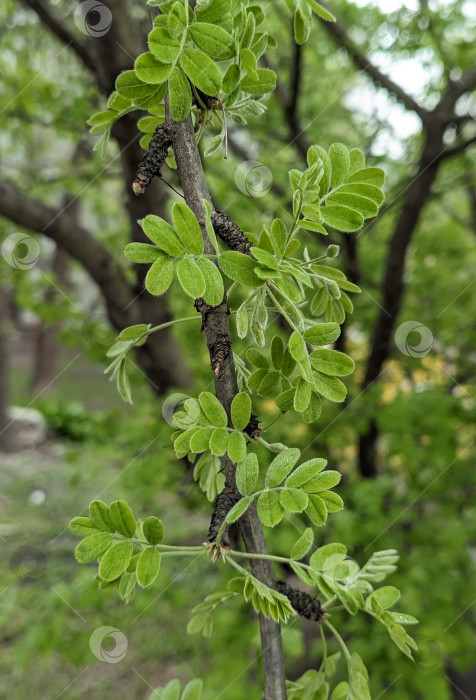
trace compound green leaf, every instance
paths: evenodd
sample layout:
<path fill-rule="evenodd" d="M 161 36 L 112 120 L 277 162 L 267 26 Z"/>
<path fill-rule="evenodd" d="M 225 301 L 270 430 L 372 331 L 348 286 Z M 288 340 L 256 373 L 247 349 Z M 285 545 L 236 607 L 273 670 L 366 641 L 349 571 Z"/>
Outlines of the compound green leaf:
<path fill-rule="evenodd" d="M 274 90 L 276 85 L 276 74 L 274 71 L 266 69 L 257 69 L 258 80 L 254 79 L 248 76 L 244 77 L 241 82 L 241 87 L 244 92 L 254 95 L 263 95 Z"/>
<path fill-rule="evenodd" d="M 280 503 L 288 511 L 296 513 L 301 512 L 308 506 L 308 495 L 299 489 L 286 489 L 280 492 Z"/>
<path fill-rule="evenodd" d="M 110 504 L 109 512 L 111 521 L 115 529 L 124 536 L 130 538 L 134 535 L 136 527 L 136 522 L 132 510 L 126 501 L 122 500 L 117 500 Z"/>
<path fill-rule="evenodd" d="M 206 289 L 206 284 L 205 279 L 198 265 L 193 259 L 185 257 L 179 260 L 177 266 L 177 277 L 184 291 L 194 299 L 202 297 Z"/>
<path fill-rule="evenodd" d="M 330 543 L 323 546 L 313 553 L 310 560 L 310 565 L 315 569 L 319 571 L 325 571 L 334 569 L 335 567 L 345 559 L 347 552 L 346 547 L 340 543 Z"/>
<path fill-rule="evenodd" d="M 316 391 L 326 398 L 334 402 L 340 402 L 344 401 L 347 394 L 347 390 L 344 384 L 335 376 L 329 376 L 320 372 L 314 372 L 314 382 Z"/>
<path fill-rule="evenodd" d="M 249 394 L 245 392 L 240 392 L 233 399 L 231 407 L 231 416 L 234 427 L 240 431 L 245 429 L 249 422 L 251 414 L 251 400 Z"/>
<path fill-rule="evenodd" d="M 142 588 L 148 587 L 154 582 L 158 575 L 160 567 L 160 553 L 153 547 L 148 547 L 140 555 L 137 565 L 137 581 Z"/>
<path fill-rule="evenodd" d="M 110 517 L 109 508 L 106 503 L 101 500 L 93 500 L 89 506 L 89 515 L 95 526 L 101 530 L 112 532 L 116 530 L 115 529 Z"/>
<path fill-rule="evenodd" d="M 302 362 L 308 355 L 306 344 L 302 336 L 298 331 L 294 331 L 291 335 L 289 339 L 289 344 L 288 344 L 290 353 L 293 359 L 298 362 Z"/>
<path fill-rule="evenodd" d="M 303 377 L 299 377 L 295 388 L 294 405 L 294 409 L 298 412 L 302 412 L 306 410 L 310 402 L 311 396 L 312 387 L 311 383 L 307 381 Z"/>
<path fill-rule="evenodd" d="M 142 525 L 143 532 L 145 537 L 147 541 L 154 545 L 159 544 L 162 542 L 164 530 L 163 525 L 160 519 L 155 516 L 150 516 L 145 519 Z"/>
<path fill-rule="evenodd" d="M 273 527 L 279 523 L 282 519 L 284 514 L 284 509 L 280 502 L 278 493 L 271 491 L 266 491 L 258 497 L 257 508 L 259 518 L 263 525 L 269 527 Z"/>
<path fill-rule="evenodd" d="M 171 64 L 176 61 L 180 53 L 180 42 L 177 38 L 173 37 L 162 27 L 156 27 L 149 35 L 149 46 L 152 53 L 157 60 L 165 64 Z"/>
<path fill-rule="evenodd" d="M 339 324 L 332 322 L 327 323 L 321 323 L 314 326 L 305 331 L 303 335 L 304 339 L 306 342 L 316 346 L 322 346 L 334 343 L 340 335 L 341 331 Z"/>
<path fill-rule="evenodd" d="M 100 533 L 91 535 L 82 540 L 77 546 L 75 550 L 75 556 L 78 562 L 83 563 L 88 563 L 93 561 L 106 552 L 111 546 L 113 542 L 112 535 L 107 533 Z"/>
<path fill-rule="evenodd" d="M 158 296 L 164 293 L 169 287 L 173 278 L 173 264 L 172 260 L 168 255 L 160 254 L 160 255 L 150 268 L 145 279 L 145 285 L 150 294 Z"/>
<path fill-rule="evenodd" d="M 273 488 L 280 485 L 291 471 L 298 460 L 300 455 L 300 450 L 296 448 L 288 448 L 278 454 L 271 463 L 268 469 L 265 480 L 265 485 L 269 488 Z"/>
<path fill-rule="evenodd" d="M 204 452 L 209 448 L 209 444 L 213 429 L 208 427 L 202 427 L 197 430 L 193 435 L 190 440 L 190 450 L 195 453 L 199 453 Z"/>
<path fill-rule="evenodd" d="M 257 455 L 254 453 L 250 453 L 246 455 L 245 459 L 237 464 L 236 473 L 236 481 L 238 489 L 242 495 L 247 496 L 254 492 L 258 480 L 259 472 L 259 465 Z"/>
<path fill-rule="evenodd" d="M 331 144 L 329 151 L 329 156 L 331 163 L 331 187 L 334 188 L 343 183 L 346 179 L 349 172 L 350 164 L 350 158 L 348 149 L 344 144 L 338 143 Z"/>
<path fill-rule="evenodd" d="M 211 435 L 209 444 L 211 452 L 216 456 L 220 456 L 224 455 L 227 449 L 228 443 L 228 431 L 222 427 L 214 429 Z"/>
<path fill-rule="evenodd" d="M 184 72 L 179 67 L 175 67 L 170 76 L 168 82 L 170 105 L 172 116 L 175 121 L 180 121 L 186 118 L 190 111 L 192 106 L 192 94 L 189 82 Z"/>
<path fill-rule="evenodd" d="M 310 360 L 313 367 L 320 372 L 332 376 L 345 376 L 350 374 L 355 370 L 355 365 L 352 359 L 345 354 L 331 349 L 320 348 L 313 351 L 310 355 Z"/>
<path fill-rule="evenodd" d="M 132 543 L 125 541 L 114 544 L 111 548 L 109 548 L 102 558 L 99 565 L 99 574 L 103 580 L 112 581 L 120 577 L 127 568 L 133 553 L 133 547 Z"/>
<path fill-rule="evenodd" d="M 310 520 L 316 525 L 320 526 L 324 525 L 327 519 L 327 510 L 325 505 L 322 499 L 317 495 L 310 495 L 308 505 L 305 511 Z"/>
<path fill-rule="evenodd" d="M 161 84 L 167 80 L 172 70 L 172 65 L 166 65 L 158 61 L 152 53 L 148 52 L 140 55 L 135 61 L 134 68 L 136 74 L 140 80 L 150 84 Z"/>
<path fill-rule="evenodd" d="M 233 58 L 236 54 L 236 49 L 233 37 L 221 27 L 207 22 L 196 22 L 190 26 L 189 33 L 193 41 L 202 51 L 213 59 L 218 60 L 225 60 Z"/>
<path fill-rule="evenodd" d="M 226 427 L 228 422 L 227 416 L 225 410 L 219 400 L 210 392 L 202 392 L 199 396 L 199 401 L 201 409 L 212 425 L 219 427 Z"/>
<path fill-rule="evenodd" d="M 263 281 L 258 277 L 254 271 L 257 262 L 250 257 L 237 251 L 228 251 L 220 255 L 219 262 L 220 268 L 226 276 L 233 280 L 251 287 L 259 287 L 263 285 Z"/>
<path fill-rule="evenodd" d="M 159 248 L 170 255 L 176 257 L 182 257 L 187 252 L 179 239 L 174 230 L 164 219 L 154 215 L 147 215 L 142 222 L 142 227 L 144 232 L 153 243 Z"/>
<path fill-rule="evenodd" d="M 364 220 L 360 213 L 342 205 L 326 205 L 321 209 L 324 223 L 342 232 L 353 232 L 358 230 L 362 227 Z"/>
<path fill-rule="evenodd" d="M 199 224 L 194 214 L 188 206 L 182 202 L 174 204 L 172 211 L 172 216 L 176 233 L 187 250 L 191 253 L 198 256 L 202 255 L 204 251 L 204 244 L 202 232 Z"/>
<path fill-rule="evenodd" d="M 285 484 L 287 488 L 300 488 L 324 469 L 327 464 L 327 460 L 320 458 L 314 458 L 303 463 L 288 477 Z"/>
<path fill-rule="evenodd" d="M 314 541 L 314 534 L 312 528 L 306 528 L 305 530 L 292 547 L 291 552 L 291 558 L 295 560 L 300 560 L 308 553 L 312 546 Z"/>
<path fill-rule="evenodd" d="M 246 440 L 244 436 L 241 432 L 236 431 L 232 431 L 229 435 L 228 441 L 228 445 L 227 450 L 230 460 L 236 463 L 243 461 L 245 458 L 247 453 Z"/>
<path fill-rule="evenodd" d="M 385 173 L 381 168 L 373 167 L 368 168 L 364 168 L 359 170 L 354 173 L 347 179 L 347 183 L 361 183 L 370 184 L 378 187 L 382 187 L 385 181 Z"/>
<path fill-rule="evenodd" d="M 221 88 L 222 84 L 221 74 L 218 68 L 212 59 L 207 56 L 204 52 L 196 49 L 185 47 L 179 58 L 179 62 L 182 69 L 193 84 L 203 92 L 208 95 L 213 96 L 217 94 Z"/>
<path fill-rule="evenodd" d="M 216 265 L 210 260 L 204 257 L 196 258 L 196 262 L 205 280 L 206 288 L 203 297 L 206 303 L 212 306 L 217 306 L 222 302 L 224 295 L 224 287 L 222 275 Z"/>
<path fill-rule="evenodd" d="M 314 477 L 305 483 L 301 488 L 308 493 L 316 493 L 330 489 L 337 485 L 341 479 L 341 474 L 334 470 L 328 470 Z"/>

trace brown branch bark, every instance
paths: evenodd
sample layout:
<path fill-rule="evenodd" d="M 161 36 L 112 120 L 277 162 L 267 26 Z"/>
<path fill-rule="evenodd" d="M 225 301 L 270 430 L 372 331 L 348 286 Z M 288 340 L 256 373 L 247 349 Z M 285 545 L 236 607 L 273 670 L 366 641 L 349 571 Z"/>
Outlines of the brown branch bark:
<path fill-rule="evenodd" d="M 205 244 L 205 253 L 210 254 L 214 249 L 206 233 L 204 200 L 211 201 L 199 153 L 196 144 L 191 118 L 187 116 L 185 120 L 176 124 L 174 148 L 178 171 L 186 201 L 198 219 L 203 233 Z M 228 317 L 228 308 L 225 300 L 217 307 L 209 308 L 203 317 L 203 325 L 212 366 L 216 395 L 230 416 L 231 403 L 238 390 L 233 360 L 232 345 Z M 278 624 L 260 614 L 260 627 L 264 668 L 265 700 L 282 700 L 286 698 L 283 655 L 280 628 Z M 267 550 L 263 532 L 255 507 L 250 507 L 240 521 L 241 530 L 247 551 L 265 554 Z M 267 585 L 272 586 L 275 576 L 269 560 L 252 560 L 251 564 L 254 575 Z M 224 463 L 227 487 L 231 491 L 236 490 L 235 475 L 235 465 L 226 457 Z"/>

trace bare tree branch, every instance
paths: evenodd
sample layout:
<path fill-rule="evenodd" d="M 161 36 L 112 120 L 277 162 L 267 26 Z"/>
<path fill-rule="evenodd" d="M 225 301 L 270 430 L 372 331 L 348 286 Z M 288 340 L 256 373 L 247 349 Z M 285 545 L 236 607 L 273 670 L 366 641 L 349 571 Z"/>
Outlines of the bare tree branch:
<path fill-rule="evenodd" d="M 400 86 L 380 71 L 380 69 L 372 63 L 370 59 L 362 53 L 358 47 L 352 40 L 342 22 L 337 21 L 335 22 L 325 22 L 321 23 L 327 32 L 342 46 L 347 50 L 357 68 L 367 73 L 374 83 L 378 86 L 382 87 L 396 96 L 397 100 L 403 104 L 408 110 L 413 111 L 419 116 L 424 123 L 428 121 L 430 114 L 425 108 L 420 105 Z"/>

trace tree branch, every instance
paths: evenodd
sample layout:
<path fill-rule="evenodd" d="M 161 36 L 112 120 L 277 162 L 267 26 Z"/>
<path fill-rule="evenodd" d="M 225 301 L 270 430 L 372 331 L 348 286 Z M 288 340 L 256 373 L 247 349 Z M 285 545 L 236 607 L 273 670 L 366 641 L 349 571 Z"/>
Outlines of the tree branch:
<path fill-rule="evenodd" d="M 98 76 L 97 65 L 89 49 L 90 40 L 80 40 L 77 36 L 63 21 L 58 12 L 52 8 L 46 0 L 22 0 L 22 2 L 35 12 L 46 27 L 61 41 L 72 49 L 89 71 Z"/>
<path fill-rule="evenodd" d="M 206 254 L 212 254 L 213 248 L 206 231 L 206 215 L 204 200 L 211 202 L 190 116 L 175 126 L 174 150 L 178 171 L 186 201 L 199 221 L 204 238 Z M 216 395 L 230 416 L 231 403 L 238 390 L 233 358 L 231 338 L 228 320 L 228 308 L 225 299 L 219 306 L 211 308 L 207 305 L 207 313 L 201 316 L 212 366 Z M 269 700 L 284 700 L 286 696 L 283 655 L 280 628 L 276 622 L 260 614 L 260 627 L 264 662 L 265 698 Z M 247 551 L 265 554 L 267 550 L 263 532 L 255 507 L 251 506 L 240 520 L 240 526 Z M 269 560 L 253 560 L 251 564 L 254 575 L 267 585 L 272 586 L 275 576 Z M 235 466 L 226 456 L 224 464 L 228 492 L 236 491 Z M 167 120 L 171 121 L 170 112 L 167 104 Z"/>
<path fill-rule="evenodd" d="M 320 25 L 342 46 L 347 50 L 357 68 L 365 72 L 372 80 L 376 84 L 384 88 L 389 92 L 395 95 L 398 101 L 402 103 L 408 110 L 413 111 L 419 116 L 425 124 L 430 118 L 430 113 L 418 103 L 398 85 L 386 75 L 382 73 L 358 47 L 351 39 L 345 27 L 339 20 L 335 22 L 324 22 Z"/>

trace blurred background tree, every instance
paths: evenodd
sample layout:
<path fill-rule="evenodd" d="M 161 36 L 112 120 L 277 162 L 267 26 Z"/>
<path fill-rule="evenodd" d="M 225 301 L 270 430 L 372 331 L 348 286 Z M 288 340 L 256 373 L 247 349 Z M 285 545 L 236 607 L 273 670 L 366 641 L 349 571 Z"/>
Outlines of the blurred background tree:
<path fill-rule="evenodd" d="M 0 195 L 1 267 L 0 429 L 5 450 L 0 474 L 5 582 L 0 605 L 1 697 L 142 697 L 170 678 L 207 674 L 207 697 L 241 698 L 257 686 L 253 677 L 258 629 L 242 623 L 250 613 L 242 609 L 220 611 L 220 636 L 204 640 L 185 634 L 191 607 L 216 586 L 216 571 L 171 572 L 158 601 L 147 591 L 127 608 L 91 587 L 90 572 L 77 569 L 72 558 L 73 540 L 66 532 L 67 513 L 101 495 L 106 501 L 126 495 L 137 511 L 157 509 L 174 528 L 176 542 L 202 543 L 210 508 L 186 466 L 173 462 L 168 429 L 159 418 L 164 394 L 209 382 L 199 324 L 153 335 L 137 354 L 135 371 L 145 379 L 133 409 L 124 406 L 102 374 L 107 349 L 117 330 L 138 322 L 162 323 L 174 314 L 191 315 L 186 300 L 172 288 L 166 299 L 152 299 L 143 288 L 144 269 L 127 265 L 121 253 L 126 242 L 144 236 L 136 221 L 149 213 L 167 216 L 177 196 L 160 181 L 137 199 L 130 188 L 142 152 L 136 112 L 116 123 L 104 160 L 92 149 L 98 137 L 89 135 L 86 120 L 105 105 L 116 75 L 144 50 L 150 19 L 147 6 L 118 0 L 97 4 L 110 10 L 105 32 L 93 33 L 99 17 L 90 16 L 91 27 L 75 24 L 76 3 L 60 0 L 5 0 L 0 10 L 3 64 Z M 476 260 L 476 125 L 476 14 L 473 3 L 459 0 L 337 1 L 332 4 L 337 24 L 316 23 L 305 47 L 295 46 L 285 3 L 262 3 L 281 48 L 265 57 L 281 78 L 264 117 L 250 118 L 250 129 L 229 123 L 229 159 L 219 149 L 205 162 L 215 200 L 245 231 L 255 231 L 281 213 L 289 197 L 287 170 L 302 166 L 309 143 L 365 146 L 367 158 L 387 171 L 387 197 L 383 214 L 355 237 L 341 236 L 341 266 L 362 289 L 341 344 L 358 361 L 344 406 L 326 405 L 317 427 L 288 421 L 286 438 L 310 456 L 324 456 L 344 474 L 341 492 L 347 507 L 326 526 L 325 541 L 342 540 L 358 562 L 377 549 L 396 547 L 402 558 L 394 581 L 405 593 L 405 607 L 422 621 L 417 633 L 420 649 L 415 667 L 386 642 L 386 633 L 358 618 L 349 626 L 353 645 L 371 670 L 373 698 L 476 698 L 475 605 L 476 476 L 474 470 L 474 272 Z M 301 621 L 283 630 L 291 679 L 319 663 L 321 641 L 312 625 Z M 120 664 L 105 664 L 91 656 L 88 637 L 101 625 L 117 626 L 128 635 L 128 653 Z M 42 444 L 32 437 L 19 451 L 10 405 L 39 408 L 51 431 Z M 271 533 L 274 551 L 289 545 L 283 534 Z M 267 423 L 275 414 L 264 399 L 258 409 Z M 269 441 L 282 439 L 278 421 Z M 175 186 L 174 171 L 165 171 L 163 177 Z M 321 245 L 309 234 L 310 252 Z M 216 135 L 212 124 L 203 147 Z"/>

